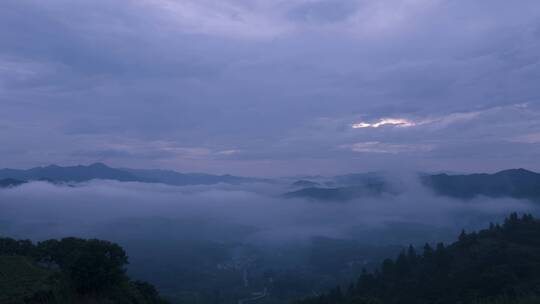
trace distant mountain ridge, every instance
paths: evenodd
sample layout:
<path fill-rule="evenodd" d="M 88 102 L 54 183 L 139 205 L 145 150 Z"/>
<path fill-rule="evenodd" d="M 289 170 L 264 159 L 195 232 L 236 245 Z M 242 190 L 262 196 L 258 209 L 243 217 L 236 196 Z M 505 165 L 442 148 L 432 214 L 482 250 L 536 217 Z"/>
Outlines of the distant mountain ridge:
<path fill-rule="evenodd" d="M 437 195 L 450 197 L 458 199 L 467 200 L 480 196 L 495 198 L 506 198 L 524 199 L 540 202 L 540 174 L 524 169 L 510 169 L 491 174 L 482 173 L 470 174 L 449 174 L 445 173 L 435 174 L 423 174 L 419 175 L 422 185 L 432 190 Z M 353 174 L 337 176 L 333 178 L 323 186 L 310 186 L 308 180 L 302 180 L 301 184 L 308 185 L 298 190 L 283 194 L 285 198 L 303 198 L 321 201 L 347 201 L 387 193 L 396 195 L 400 191 L 381 174 L 373 173 Z"/>
<path fill-rule="evenodd" d="M 305 180 L 299 180 L 295 182 L 290 186 L 292 187 L 296 187 L 296 188 L 300 187 L 301 188 L 314 187 L 318 187 L 321 185 L 318 183 L 313 181 Z"/>
<path fill-rule="evenodd" d="M 270 179 L 199 173 L 182 173 L 170 170 L 135 169 L 123 168 L 113 168 L 101 163 L 95 163 L 90 165 L 64 166 L 53 165 L 22 170 L 18 169 L 0 169 L 0 188 L 7 188 L 19 186 L 29 181 L 47 181 L 53 183 L 85 182 L 96 179 L 130 182 L 159 183 L 178 186 L 199 185 L 211 185 L 221 183 L 236 185 L 246 183 L 261 182 L 270 183 L 275 181 Z M 430 189 L 437 195 L 467 200 L 480 196 L 499 198 L 505 197 L 540 202 L 540 174 L 526 169 L 510 169 L 491 174 L 482 173 L 468 174 L 419 174 L 419 179 L 424 186 Z M 371 197 L 385 194 L 399 194 L 400 188 L 388 180 L 388 174 L 373 172 L 342 175 L 316 180 L 304 179 L 298 180 L 291 185 L 296 190 L 285 193 L 282 197 L 289 198 L 302 198 L 321 201 L 346 201 L 366 197 Z"/>
<path fill-rule="evenodd" d="M 220 183 L 235 184 L 239 184 L 260 181 L 258 182 L 268 181 L 264 179 L 260 179 L 256 178 L 235 176 L 227 174 L 223 175 L 216 175 L 201 173 L 181 173 L 171 170 L 149 169 L 122 169 L 133 175 L 144 180 L 154 182 L 158 182 L 173 185 L 208 185 Z"/>
<path fill-rule="evenodd" d="M 302 189 L 288 192 L 283 195 L 284 198 L 303 198 L 318 201 L 348 201 L 359 198 L 379 196 L 385 193 L 397 193 L 396 189 L 384 178 L 383 174 L 372 172 L 364 173 L 341 175 L 333 177 L 321 184 L 308 180 L 300 180 L 294 183 L 293 186 L 303 186 Z"/>
<path fill-rule="evenodd" d="M 0 179 L 0 188 L 6 188 L 15 187 L 23 184 L 27 182 L 25 181 L 19 180 L 11 178 L 6 178 L 4 179 Z"/>
<path fill-rule="evenodd" d="M 21 180 L 49 180 L 57 182 L 79 182 L 88 181 L 94 179 L 106 179 L 122 181 L 141 181 L 141 179 L 130 173 L 122 170 L 111 168 L 102 163 L 95 163 L 87 166 L 82 165 L 63 167 L 55 165 L 52 165 L 44 167 L 37 167 L 25 170 L 9 169 L 0 169 L 0 179 L 7 179 L 9 178 Z"/>
<path fill-rule="evenodd" d="M 462 199 L 471 199 L 478 196 L 484 196 L 496 198 L 503 197 L 507 197 L 540 201 L 540 174 L 521 168 L 505 170 L 492 174 L 487 174 L 483 173 L 477 174 L 471 174 L 451 175 L 447 174 L 425 175 L 421 177 L 422 183 L 439 195 L 452 197 Z"/>
<path fill-rule="evenodd" d="M 43 180 L 53 182 L 83 182 L 96 179 L 111 180 L 126 182 L 162 183 L 172 185 L 208 185 L 220 183 L 237 184 L 250 182 L 265 181 L 262 179 L 224 175 L 217 175 L 198 173 L 181 173 L 170 170 L 155 170 L 133 169 L 112 168 L 102 163 L 95 163 L 90 165 L 64 166 L 53 165 L 42 167 L 37 167 L 25 170 L 13 169 L 0 169 L 0 179 L 6 183 L 0 183 L 0 186 L 14 186 L 28 181 Z"/>

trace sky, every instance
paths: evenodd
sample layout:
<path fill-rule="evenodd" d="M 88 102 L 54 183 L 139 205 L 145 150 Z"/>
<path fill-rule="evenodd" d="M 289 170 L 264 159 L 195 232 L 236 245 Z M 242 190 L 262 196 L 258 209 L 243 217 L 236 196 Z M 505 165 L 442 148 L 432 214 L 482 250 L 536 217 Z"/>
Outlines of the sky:
<path fill-rule="evenodd" d="M 52 164 L 67 165 L 103 162 L 115 167 L 164 168 L 187 172 L 230 173 L 240 175 L 265 176 L 331 174 L 394 169 L 425 171 L 491 172 L 516 166 L 540 171 L 540 34 L 540 3 L 536 0 L 509 1 L 505 0 L 202 0 L 103 0 L 83 1 L 61 0 L 2 0 L 0 4 L 0 167 L 24 168 Z"/>

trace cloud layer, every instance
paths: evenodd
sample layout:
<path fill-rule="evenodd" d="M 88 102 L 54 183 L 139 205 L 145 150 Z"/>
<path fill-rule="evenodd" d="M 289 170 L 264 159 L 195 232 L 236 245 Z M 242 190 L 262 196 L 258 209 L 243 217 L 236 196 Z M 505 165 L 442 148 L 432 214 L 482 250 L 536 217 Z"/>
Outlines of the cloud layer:
<path fill-rule="evenodd" d="M 43 1 L 9 0 L 0 3 L 0 157 L 0 167 L 26 167 L 51 163 L 68 164 L 104 161 L 116 166 L 160 167 L 181 170 L 255 175 L 326 174 L 406 166 L 426 170 L 490 171 L 511 167 L 538 169 L 540 114 L 538 82 L 540 75 L 540 4 L 536 1 L 521 1 L 517 4 L 501 0 L 487 2 L 403 0 L 398 1 L 322 0 L 266 1 L 147 0 L 74 2 L 65 0 Z M 379 126 L 354 129 L 350 126 Z"/>
<path fill-rule="evenodd" d="M 285 184 L 222 185 L 178 187 L 159 184 L 127 183 L 98 180 L 74 186 L 63 186 L 40 182 L 33 182 L 14 188 L 0 190 L 0 226 L 2 234 L 14 237 L 39 239 L 71 236 L 96 237 L 120 241 L 168 239 L 173 240 L 187 239 L 243 242 L 259 244 L 277 244 L 305 240 L 317 236 L 357 239 L 371 244 L 385 242 L 395 244 L 452 239 L 462 228 L 475 229 L 486 226 L 489 221 L 498 221 L 513 211 L 538 213 L 538 207 L 531 203 L 517 200 L 478 198 L 467 202 L 446 198 L 436 197 L 409 175 L 396 175 L 394 182 L 402 191 L 398 194 L 387 194 L 380 197 L 367 197 L 347 202 L 317 202 L 298 199 L 282 199 L 281 194 L 291 189 Z M 396 226 L 409 228 L 410 232 L 395 230 Z M 398 231 L 401 239 L 394 237 Z"/>

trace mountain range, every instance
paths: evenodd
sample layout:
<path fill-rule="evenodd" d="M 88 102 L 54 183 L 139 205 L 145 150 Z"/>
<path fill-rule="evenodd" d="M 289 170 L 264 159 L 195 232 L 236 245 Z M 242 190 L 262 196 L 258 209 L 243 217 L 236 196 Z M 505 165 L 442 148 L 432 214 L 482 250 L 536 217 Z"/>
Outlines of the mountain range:
<path fill-rule="evenodd" d="M 0 187 L 13 186 L 29 181 L 43 180 L 51 182 L 83 182 L 97 179 L 121 181 L 122 182 L 134 182 L 161 183 L 180 186 L 187 185 L 208 185 L 220 183 L 237 184 L 252 182 L 263 181 L 263 179 L 233 176 L 231 175 L 217 175 L 198 173 L 181 173 L 169 170 L 155 170 L 112 168 L 102 163 L 96 163 L 86 166 L 82 165 L 62 167 L 62 166 L 53 165 L 42 167 L 37 167 L 25 170 L 15 169 L 0 169 Z"/>
<path fill-rule="evenodd" d="M 484 196 L 496 198 L 503 197 L 508 197 L 520 199 L 540 200 L 540 174 L 520 168 L 501 171 L 493 174 L 488 174 L 482 173 L 478 174 L 458 175 L 441 174 L 433 175 L 425 175 L 421 177 L 422 183 L 439 195 L 463 199 L 471 199 L 478 196 Z"/>
<path fill-rule="evenodd" d="M 463 200 L 469 200 L 481 196 L 496 198 L 506 198 L 524 199 L 532 201 L 540 201 L 540 174 L 520 168 L 501 171 L 493 174 L 480 173 L 470 174 L 418 174 L 422 185 L 428 188 L 436 195 L 450 197 Z M 381 174 L 372 173 L 354 174 L 337 176 L 323 186 L 310 186 L 284 194 L 284 198 L 303 198 L 320 201 L 345 201 L 384 194 L 398 194 L 400 190 Z M 303 179 L 300 184 L 309 185 L 310 181 Z M 298 181 L 292 185 L 298 185 Z"/>
<path fill-rule="evenodd" d="M 260 182 L 272 183 L 277 180 L 229 175 L 217 175 L 201 173 L 182 173 L 170 170 L 115 168 L 110 167 L 102 163 L 95 163 L 90 165 L 64 166 L 53 165 L 28 169 L 0 169 L 0 188 L 13 187 L 32 181 L 40 180 L 55 183 L 84 182 L 96 179 L 111 180 L 126 182 L 160 183 L 177 186 L 198 185 L 209 185 L 222 183 L 235 185 L 247 183 Z M 540 201 L 540 174 L 520 168 L 501 171 L 493 174 L 480 173 L 470 174 L 417 174 L 421 184 L 429 189 L 436 195 L 450 197 L 463 200 L 469 200 L 479 196 L 495 198 L 501 198 L 505 197 L 535 201 Z M 294 189 L 282 195 L 286 198 L 301 198 L 322 201 L 347 201 L 360 198 L 385 194 L 395 195 L 400 193 L 400 187 L 390 180 L 387 175 L 375 172 L 350 174 L 312 180 L 305 178 L 293 182 L 290 186 Z"/>

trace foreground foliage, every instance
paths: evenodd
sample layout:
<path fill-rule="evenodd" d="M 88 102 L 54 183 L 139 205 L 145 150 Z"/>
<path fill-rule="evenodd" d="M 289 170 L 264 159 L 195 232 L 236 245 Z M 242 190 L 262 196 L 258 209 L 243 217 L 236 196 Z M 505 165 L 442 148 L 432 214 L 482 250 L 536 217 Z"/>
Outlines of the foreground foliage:
<path fill-rule="evenodd" d="M 378 271 L 372 273 L 364 272 L 355 284 L 345 288 L 338 287 L 319 297 L 306 299 L 300 302 L 304 304 L 344 303 L 351 304 L 380 304 L 476 303 L 497 304 L 540 303 L 535 295 L 540 295 L 540 221 L 535 219 L 530 215 L 519 216 L 513 213 L 501 226 L 491 224 L 488 229 L 468 234 L 462 232 L 458 241 L 448 246 L 440 243 L 434 248 L 427 243 L 420 254 L 411 246 L 394 260 L 388 259 L 383 262 Z"/>
<path fill-rule="evenodd" d="M 143 304 L 164 303 L 153 286 L 144 282 L 130 280 L 126 273 L 125 267 L 129 261 L 125 252 L 119 245 L 105 241 L 93 239 L 66 238 L 59 240 L 48 240 L 35 244 L 28 240 L 16 240 L 9 238 L 0 238 L 0 303 L 110 303 Z"/>

